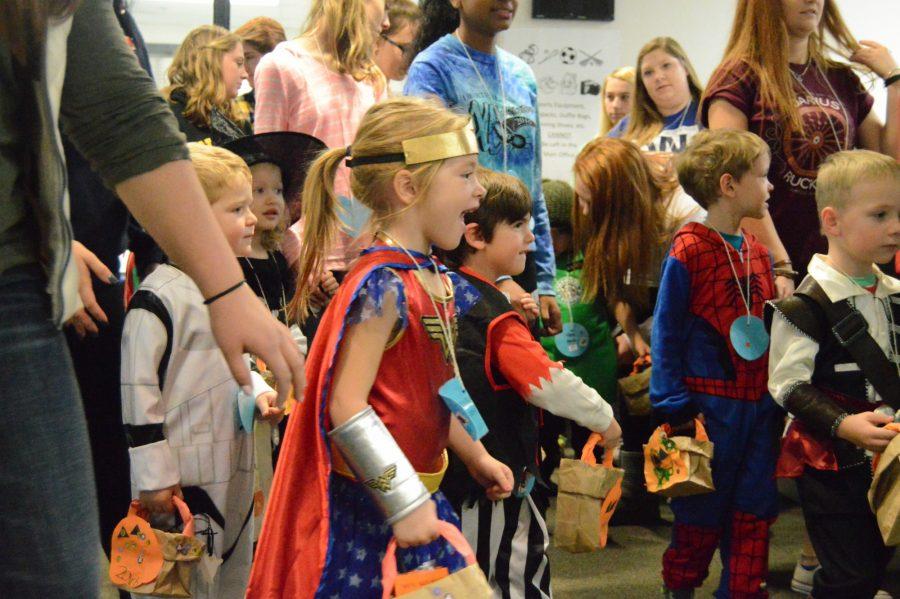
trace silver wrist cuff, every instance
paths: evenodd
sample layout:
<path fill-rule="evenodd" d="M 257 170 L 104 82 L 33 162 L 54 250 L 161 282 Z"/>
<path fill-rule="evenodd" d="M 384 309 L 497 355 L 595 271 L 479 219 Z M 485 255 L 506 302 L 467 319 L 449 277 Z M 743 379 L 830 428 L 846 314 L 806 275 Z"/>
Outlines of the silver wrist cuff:
<path fill-rule="evenodd" d="M 388 430 L 370 405 L 327 434 L 335 445 L 356 477 L 366 488 L 384 515 L 388 524 L 392 524 L 404 518 L 430 498 L 430 494 L 419 478 L 417 473 Z"/>

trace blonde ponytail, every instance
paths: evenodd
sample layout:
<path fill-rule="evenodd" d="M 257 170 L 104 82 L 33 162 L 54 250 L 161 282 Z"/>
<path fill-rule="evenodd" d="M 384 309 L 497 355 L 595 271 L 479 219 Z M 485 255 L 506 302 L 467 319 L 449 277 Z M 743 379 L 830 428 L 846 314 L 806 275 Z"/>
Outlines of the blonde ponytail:
<path fill-rule="evenodd" d="M 309 299 L 317 285 L 318 279 L 323 270 L 325 254 L 333 244 L 336 231 L 339 226 L 338 211 L 339 202 L 334 187 L 335 176 L 346 153 L 346 148 L 335 148 L 322 153 L 312 165 L 306 178 L 302 194 L 303 232 L 297 284 L 297 290 L 288 307 L 288 313 L 293 320 L 304 321 L 309 312 Z"/>

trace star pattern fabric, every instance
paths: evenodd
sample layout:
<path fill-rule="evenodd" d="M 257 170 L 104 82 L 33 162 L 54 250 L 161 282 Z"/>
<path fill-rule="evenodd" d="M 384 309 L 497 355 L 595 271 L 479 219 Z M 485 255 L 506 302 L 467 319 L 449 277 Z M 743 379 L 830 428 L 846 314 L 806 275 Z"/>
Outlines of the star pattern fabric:
<path fill-rule="evenodd" d="M 331 598 L 378 599 L 382 598 L 381 577 L 381 567 L 387 546 L 392 536 L 391 527 L 384 522 L 375 505 L 361 486 L 339 475 L 333 475 L 331 485 L 331 514 L 332 550 L 330 560 L 326 563 L 323 583 L 316 594 L 317 598 Z M 420 547 L 397 550 L 398 571 L 403 572 L 413 570 L 423 565 L 429 567 L 446 567 L 453 572 L 466 566 L 465 561 L 444 539 Z M 460 523 L 456 514 L 441 492 L 436 492 L 432 498 L 436 503 L 438 517 L 458 527 Z"/>

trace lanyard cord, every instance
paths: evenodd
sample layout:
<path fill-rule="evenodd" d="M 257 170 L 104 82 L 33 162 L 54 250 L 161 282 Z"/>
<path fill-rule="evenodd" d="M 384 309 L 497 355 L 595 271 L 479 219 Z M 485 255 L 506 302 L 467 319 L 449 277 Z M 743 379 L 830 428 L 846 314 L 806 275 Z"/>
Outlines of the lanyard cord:
<path fill-rule="evenodd" d="M 502 119 L 500 123 L 500 128 L 503 151 L 503 172 L 508 173 L 507 148 L 507 107 L 504 82 L 499 56 L 496 56 L 495 68 L 497 75 L 500 89 L 502 109 Z M 491 92 L 470 53 L 466 45 L 461 39 L 457 29 L 454 33 L 454 35 L 462 47 L 472 68 L 476 74 L 485 92 L 489 96 L 495 96 Z M 491 106 L 496 118 L 501 119 L 501 116 L 493 102 Z"/>
<path fill-rule="evenodd" d="M 729 251 L 729 245 L 719 231 L 714 229 L 717 234 L 723 242 L 730 267 L 736 282 L 739 294 L 746 308 L 748 324 L 751 316 L 751 308 L 752 292 L 750 288 L 750 273 L 751 269 L 750 258 L 750 248 L 745 238 L 743 243 L 747 248 L 747 258 L 745 263 L 743 256 L 740 251 L 738 252 L 747 273 L 747 297 L 744 296 L 743 290 L 740 286 L 740 279 L 738 275 Z"/>
<path fill-rule="evenodd" d="M 841 113 L 845 120 L 845 134 L 844 143 L 842 144 L 837 132 L 834 122 L 828 112 L 824 108 L 819 107 L 825 116 L 828 122 L 835 139 L 839 151 L 850 148 L 849 135 L 850 119 L 845 106 L 838 96 L 827 77 L 816 63 L 816 71 L 824 81 L 833 97 L 841 109 Z M 802 80 L 802 75 L 799 76 L 792 71 L 791 73 L 796 81 L 805 93 L 808 101 L 814 106 L 816 105 L 813 95 L 805 85 Z M 804 69 L 804 75 L 806 70 Z"/>
<path fill-rule="evenodd" d="M 270 313 L 273 312 L 267 299 L 265 291 L 249 257 L 243 257 L 246 263 L 249 267 L 256 281 L 261 294 L 263 302 Z M 287 307 L 286 297 L 283 283 L 279 280 L 279 284 L 281 291 L 282 304 L 278 311 L 279 313 Z M 280 270 L 276 261 L 271 253 L 267 252 L 267 258 L 274 262 L 276 272 L 278 272 L 280 278 Z"/>
<path fill-rule="evenodd" d="M 438 319 L 442 333 L 445 337 L 454 372 L 457 379 L 462 380 L 455 353 L 454 345 L 451 333 L 452 331 L 452 322 L 446 300 L 441 298 L 440 302 L 444 312 L 438 309 L 437 304 L 424 283 L 420 280 L 419 282 L 429 299 Z M 418 272 L 424 271 L 418 261 L 403 245 L 398 242 L 383 230 L 377 233 L 376 236 L 380 235 L 387 241 L 402 250 L 412 261 Z M 444 279 L 439 272 L 436 264 L 432 261 L 435 273 L 443 284 Z"/>

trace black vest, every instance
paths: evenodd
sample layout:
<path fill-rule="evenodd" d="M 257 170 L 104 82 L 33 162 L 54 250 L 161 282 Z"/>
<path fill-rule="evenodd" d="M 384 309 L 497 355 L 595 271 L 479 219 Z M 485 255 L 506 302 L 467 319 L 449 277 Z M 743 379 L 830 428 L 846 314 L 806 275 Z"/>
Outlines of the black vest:
<path fill-rule="evenodd" d="M 456 356 L 465 386 L 484 419 L 489 431 L 481 440 L 490 455 L 508 466 L 514 475 L 514 492 L 524 483 L 527 472 L 539 479 L 538 461 L 539 457 L 537 409 L 527 402 L 508 386 L 503 376 L 497 370 L 490 373 L 494 383 L 489 379 L 486 360 L 488 332 L 491 325 L 501 317 L 518 318 L 518 315 L 508 316 L 513 310 L 508 298 L 494 286 L 467 274 L 459 273 L 459 276 L 475 287 L 482 297 L 466 314 L 457 316 L 458 329 Z M 484 490 L 468 473 L 461 461 L 451 451 L 450 464 L 440 488 L 457 511 L 461 505 L 484 497 Z"/>
<path fill-rule="evenodd" d="M 855 360 L 833 333 L 826 316 L 818 302 L 811 294 L 814 288 L 822 289 L 812 276 L 806 276 L 792 297 L 775 303 L 776 309 L 796 328 L 819 344 L 819 349 L 816 355 L 811 383 L 816 387 L 833 395 L 846 397 L 859 402 L 867 402 L 869 384 Z M 886 316 L 889 323 L 892 321 L 900 327 L 900 293 L 889 296 L 890 302 Z M 900 330 L 896 328 L 891 330 L 894 348 L 900 341 Z"/>

